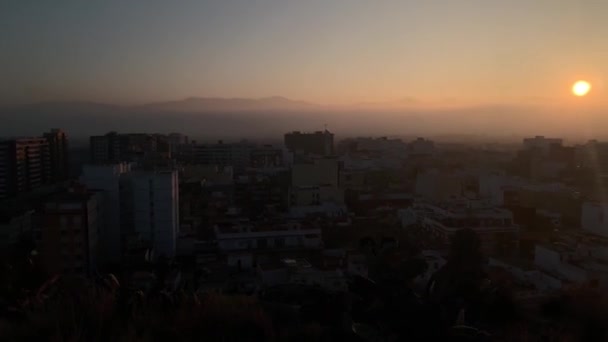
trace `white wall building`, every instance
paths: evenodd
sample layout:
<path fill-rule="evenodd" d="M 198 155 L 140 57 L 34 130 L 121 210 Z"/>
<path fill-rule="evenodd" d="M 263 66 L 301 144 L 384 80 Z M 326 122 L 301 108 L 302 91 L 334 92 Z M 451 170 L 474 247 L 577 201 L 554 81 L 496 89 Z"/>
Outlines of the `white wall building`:
<path fill-rule="evenodd" d="M 132 209 L 134 230 L 141 238 L 151 243 L 156 256 L 163 255 L 170 258 L 175 257 L 177 239 L 179 228 L 179 192 L 178 173 L 175 169 L 165 171 L 139 171 L 129 174 L 127 182 L 132 193 L 133 204 Z"/>
<path fill-rule="evenodd" d="M 433 141 L 422 138 L 417 138 L 417 139 L 409 143 L 407 148 L 409 156 L 431 156 L 436 153 L 435 145 Z"/>
<path fill-rule="evenodd" d="M 227 227 L 217 226 L 214 227 L 216 237 L 219 249 L 225 252 L 232 252 L 242 250 L 256 250 L 302 248 L 321 248 L 323 243 L 322 240 L 321 230 L 316 228 L 306 228 L 297 223 L 288 224 L 268 227 L 255 227 L 246 224 Z"/>
<path fill-rule="evenodd" d="M 608 203 L 586 202 L 582 204 L 581 221 L 581 225 L 582 229 L 591 233 L 604 237 L 608 237 Z"/>
<path fill-rule="evenodd" d="M 563 139 L 557 138 L 546 138 L 543 136 L 537 136 L 533 138 L 524 138 L 523 143 L 524 149 L 529 150 L 534 150 L 539 152 L 543 155 L 548 155 L 550 150 L 552 146 L 562 146 L 563 142 Z"/>
<path fill-rule="evenodd" d="M 100 226 L 100 260 L 107 262 L 120 262 L 122 249 L 121 244 L 121 201 L 120 180 L 123 175 L 128 174 L 131 170 L 130 164 L 124 163 L 117 164 L 99 165 L 84 165 L 82 175 L 79 181 L 91 190 L 99 190 L 103 191 L 103 201 L 104 213 L 103 222 Z"/>
<path fill-rule="evenodd" d="M 316 206 L 320 207 L 327 203 L 340 205 L 344 203 L 344 191 L 340 187 L 340 161 L 332 157 L 317 158 L 310 162 L 294 164 L 291 171 L 291 184 L 289 198 L 290 208 Z"/>

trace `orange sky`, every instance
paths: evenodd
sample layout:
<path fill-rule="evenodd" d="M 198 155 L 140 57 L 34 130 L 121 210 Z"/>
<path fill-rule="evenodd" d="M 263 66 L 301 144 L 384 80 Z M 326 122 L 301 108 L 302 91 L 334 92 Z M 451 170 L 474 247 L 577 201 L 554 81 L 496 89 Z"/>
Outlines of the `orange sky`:
<path fill-rule="evenodd" d="M 260 97 L 277 95 L 324 104 L 347 104 L 369 102 L 444 105 L 498 103 L 524 103 L 605 106 L 604 86 L 608 71 L 608 20 L 608 2 L 591 0 L 466 0 L 456 1 L 434 0 L 378 0 L 283 0 L 181 1 L 177 3 L 166 1 L 127 2 L 116 0 L 89 2 L 60 0 L 44 2 L 15 1 L 0 7 L 0 47 L 0 72 L 4 80 L 0 85 L 0 102 L 15 102 L 46 100 L 89 100 L 105 102 L 134 103 L 184 98 L 189 96 Z M 570 87 L 578 79 L 586 79 L 594 85 L 588 97 L 576 99 L 571 96 Z"/>

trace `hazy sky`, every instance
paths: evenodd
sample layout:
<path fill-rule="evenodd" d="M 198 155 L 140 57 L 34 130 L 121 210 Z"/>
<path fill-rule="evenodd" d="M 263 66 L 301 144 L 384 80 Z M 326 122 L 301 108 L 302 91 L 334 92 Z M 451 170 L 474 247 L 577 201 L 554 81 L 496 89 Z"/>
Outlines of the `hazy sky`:
<path fill-rule="evenodd" d="M 156 0 L 0 0 L 0 102 L 13 102 L 58 99 L 88 100 L 129 103 L 175 99 L 191 96 L 258 97 L 277 95 L 323 103 L 350 103 L 414 99 L 430 103 L 469 102 L 473 103 L 571 100 L 569 88 L 574 79 L 585 78 L 594 83 L 594 90 L 586 101 L 598 101 L 608 72 L 608 1 L 596 0 L 235 0 Z"/>

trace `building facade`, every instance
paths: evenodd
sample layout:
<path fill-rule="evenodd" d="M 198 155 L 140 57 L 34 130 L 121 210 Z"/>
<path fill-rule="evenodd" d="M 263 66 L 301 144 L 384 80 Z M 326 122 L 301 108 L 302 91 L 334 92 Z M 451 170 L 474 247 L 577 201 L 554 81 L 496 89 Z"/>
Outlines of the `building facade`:
<path fill-rule="evenodd" d="M 100 257 L 105 262 L 118 262 L 121 260 L 122 248 L 122 236 L 121 231 L 125 224 L 122 215 L 125 206 L 121 198 L 121 177 L 131 171 L 131 164 L 119 163 L 118 164 L 98 165 L 87 165 L 83 166 L 83 171 L 80 181 L 90 189 L 103 191 L 102 200 L 104 208 L 103 219 L 101 223 L 100 238 L 100 244 L 101 250 Z"/>
<path fill-rule="evenodd" d="M 45 138 L 31 137 L 33 138 L 19 138 L 0 141 L 0 198 L 8 198 L 15 197 L 21 194 L 29 192 L 50 183 L 51 179 L 49 144 Z"/>
<path fill-rule="evenodd" d="M 9 210 L 5 212 L 0 209 L 0 249 L 4 252 L 9 250 L 24 238 L 29 240 L 32 236 L 34 210 L 27 210 L 23 209 L 18 211 Z"/>
<path fill-rule="evenodd" d="M 604 237 L 608 237 L 608 204 L 604 203 L 596 202 L 586 202 L 582 204 L 581 221 L 581 225 L 582 229 L 593 234 L 598 235 Z"/>
<path fill-rule="evenodd" d="M 59 129 L 52 129 L 51 131 L 43 134 L 43 137 L 47 140 L 49 148 L 50 170 L 50 177 L 51 181 L 56 182 L 64 181 L 68 179 L 69 175 L 68 143 L 68 137 L 66 133 Z"/>
<path fill-rule="evenodd" d="M 42 260 L 48 272 L 59 273 L 90 274 L 96 270 L 98 253 L 98 235 L 103 214 L 103 201 L 101 192 L 91 192 L 83 188 L 73 188 L 66 192 L 58 194 L 46 202 L 39 215 L 38 225 L 35 229 L 36 241 Z"/>
<path fill-rule="evenodd" d="M 549 155 L 551 149 L 557 147 L 561 147 L 563 143 L 563 140 L 559 138 L 547 138 L 543 136 L 535 136 L 537 137 L 523 139 L 523 146 L 525 150 L 537 152 L 545 156 Z"/>
<path fill-rule="evenodd" d="M 228 226 L 222 225 L 218 225 L 214 227 L 215 235 L 218 245 L 219 250 L 223 252 L 233 252 L 247 250 L 251 251 L 254 250 L 261 251 L 291 249 L 320 249 L 323 245 L 321 230 L 317 228 L 308 228 L 296 223 L 288 223 L 288 224 L 269 226 L 254 226 L 245 224 Z"/>
<path fill-rule="evenodd" d="M 183 161 L 194 164 L 225 166 L 231 166 L 238 170 L 242 170 L 249 166 L 250 162 L 251 152 L 255 146 L 244 142 L 236 143 L 225 143 L 221 140 L 214 144 L 189 144 L 183 154 Z"/>
<path fill-rule="evenodd" d="M 414 208 L 416 215 L 420 217 L 422 226 L 439 239 L 447 243 L 456 232 L 462 229 L 471 229 L 477 233 L 481 241 L 482 252 L 486 255 L 510 255 L 516 249 L 518 244 L 519 228 L 513 221 L 513 214 L 508 210 L 495 207 L 474 207 L 470 205 L 434 205 L 421 203 L 417 203 Z"/>
<path fill-rule="evenodd" d="M 157 257 L 163 255 L 170 258 L 175 257 L 177 238 L 179 227 L 179 191 L 178 172 L 174 170 L 166 171 L 136 171 L 126 176 L 124 187 L 129 189 L 129 194 L 133 197 L 126 200 L 131 202 L 133 231 L 137 236 L 150 245 Z"/>
<path fill-rule="evenodd" d="M 334 134 L 326 130 L 324 131 L 319 131 L 312 133 L 306 133 L 295 131 L 284 135 L 284 142 L 285 146 L 290 152 L 297 153 L 310 154 L 323 156 L 332 155 L 334 154 Z"/>
<path fill-rule="evenodd" d="M 284 153 L 283 149 L 274 147 L 270 145 L 266 145 L 253 148 L 250 153 L 250 161 L 249 166 L 253 168 L 273 168 L 280 167 L 284 165 Z"/>
<path fill-rule="evenodd" d="M 319 206 L 325 203 L 329 203 L 344 204 L 344 192 L 340 185 L 340 179 L 341 163 L 337 158 L 329 157 L 324 157 L 311 160 L 308 162 L 297 163 L 292 166 L 291 173 L 290 202 L 290 207 L 307 206 Z"/>
<path fill-rule="evenodd" d="M 171 145 L 169 137 L 158 134 L 132 133 L 128 134 L 121 134 L 114 132 L 110 132 L 102 136 L 91 136 L 89 140 L 90 144 L 90 156 L 91 162 L 96 164 L 139 161 L 144 159 L 167 158 L 171 157 Z"/>

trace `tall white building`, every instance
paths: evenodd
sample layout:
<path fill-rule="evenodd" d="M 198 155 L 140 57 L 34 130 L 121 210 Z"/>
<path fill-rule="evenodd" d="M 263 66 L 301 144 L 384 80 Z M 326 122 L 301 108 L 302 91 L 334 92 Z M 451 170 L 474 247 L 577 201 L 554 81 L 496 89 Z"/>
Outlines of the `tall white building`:
<path fill-rule="evenodd" d="M 105 211 L 103 223 L 100 230 L 101 255 L 104 262 L 119 262 L 124 251 L 121 243 L 125 234 L 136 233 L 141 239 L 152 247 L 156 256 L 164 255 L 171 258 L 175 255 L 176 243 L 179 224 L 179 193 L 178 174 L 177 170 L 159 171 L 132 171 L 130 165 L 125 163 L 105 165 L 84 165 L 81 182 L 93 190 L 102 190 Z"/>
<path fill-rule="evenodd" d="M 548 155 L 550 151 L 553 146 L 563 146 L 563 139 L 557 138 L 547 138 L 543 136 L 536 136 L 532 138 L 527 138 L 523 139 L 523 145 L 524 149 L 529 150 L 539 151 L 543 155 Z"/>
<path fill-rule="evenodd" d="M 343 204 L 344 198 L 343 190 L 339 186 L 340 162 L 337 158 L 331 157 L 318 158 L 306 163 L 297 163 L 292 166 L 291 175 L 290 200 L 290 206 L 318 206 L 324 203 L 329 202 Z"/>
<path fill-rule="evenodd" d="M 91 190 L 103 190 L 103 198 L 104 215 L 100 228 L 99 234 L 100 246 L 100 259 L 105 262 L 119 262 L 121 257 L 121 194 L 120 181 L 122 176 L 130 172 L 131 168 L 130 164 L 124 163 L 117 164 L 97 165 L 84 165 L 82 174 L 80 181 Z"/>
<path fill-rule="evenodd" d="M 409 143 L 407 147 L 408 152 L 409 156 L 431 156 L 435 154 L 435 145 L 433 141 L 422 138 L 419 137 L 415 140 Z"/>
<path fill-rule="evenodd" d="M 581 217 L 581 225 L 582 229 L 591 233 L 604 237 L 608 237 L 608 204 L 599 202 L 585 202 L 582 204 Z"/>
<path fill-rule="evenodd" d="M 132 201 L 133 229 L 142 239 L 150 244 L 156 256 L 163 255 L 170 258 L 175 257 L 176 246 L 179 224 L 179 192 L 178 173 L 175 169 L 165 171 L 141 171 L 133 172 L 127 176 L 126 185 L 130 188 L 129 192 L 132 196 Z"/>

